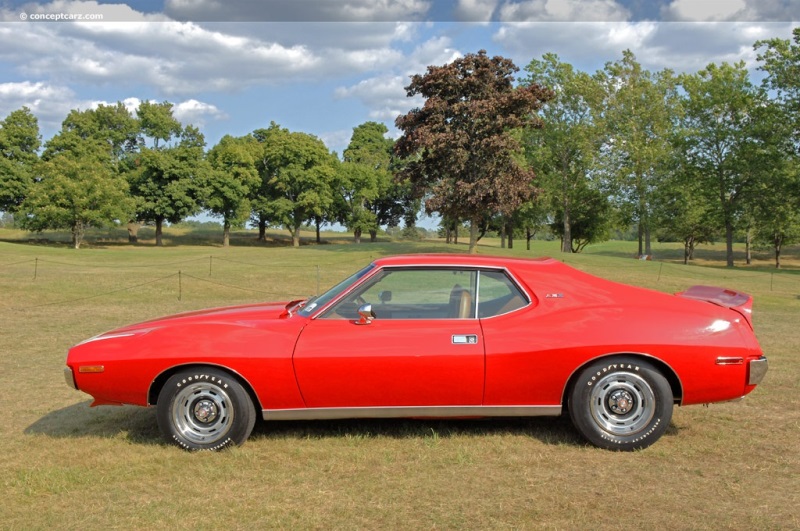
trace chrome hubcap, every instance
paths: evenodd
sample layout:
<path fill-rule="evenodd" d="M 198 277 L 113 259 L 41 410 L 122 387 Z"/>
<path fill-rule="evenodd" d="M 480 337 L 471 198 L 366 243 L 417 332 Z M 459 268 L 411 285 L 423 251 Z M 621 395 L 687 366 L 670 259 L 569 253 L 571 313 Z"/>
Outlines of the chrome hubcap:
<path fill-rule="evenodd" d="M 186 384 L 176 393 L 172 406 L 171 415 L 176 430 L 190 442 L 207 444 L 223 440 L 231 429 L 235 413 L 233 409 L 230 397 L 224 389 L 208 382 L 199 381 Z"/>
<path fill-rule="evenodd" d="M 630 411 L 634 404 L 634 398 L 630 393 L 624 390 L 617 390 L 610 394 L 608 400 L 608 406 L 613 412 L 619 415 L 625 415 Z"/>
<path fill-rule="evenodd" d="M 217 417 L 217 407 L 212 401 L 203 399 L 197 402 L 194 407 L 194 415 L 196 419 L 205 424 L 213 422 Z"/>
<path fill-rule="evenodd" d="M 599 379 L 592 387 L 590 409 L 593 420 L 603 430 L 611 434 L 620 436 L 636 434 L 647 427 L 655 414 L 656 401 L 654 393 L 647 381 L 638 374 L 625 372 L 616 372 L 607 375 Z"/>

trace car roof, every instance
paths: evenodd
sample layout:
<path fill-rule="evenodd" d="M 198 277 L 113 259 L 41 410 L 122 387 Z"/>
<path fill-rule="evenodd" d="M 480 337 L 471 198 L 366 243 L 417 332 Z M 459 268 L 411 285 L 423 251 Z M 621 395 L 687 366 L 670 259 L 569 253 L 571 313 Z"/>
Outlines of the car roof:
<path fill-rule="evenodd" d="M 561 263 L 549 257 L 525 258 L 515 258 L 485 255 L 474 255 L 455 253 L 440 253 L 438 254 L 414 254 L 385 257 L 374 260 L 374 264 L 378 266 L 424 266 L 428 265 L 439 266 L 497 267 L 515 267 L 547 266 Z"/>

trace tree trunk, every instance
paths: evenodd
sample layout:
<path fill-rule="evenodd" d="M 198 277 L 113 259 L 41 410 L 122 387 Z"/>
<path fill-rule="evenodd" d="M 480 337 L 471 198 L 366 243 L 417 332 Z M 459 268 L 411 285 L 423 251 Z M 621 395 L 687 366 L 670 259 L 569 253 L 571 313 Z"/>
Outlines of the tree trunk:
<path fill-rule="evenodd" d="M 572 251 L 571 224 L 569 207 L 569 203 L 565 201 L 564 206 L 563 222 L 563 226 L 562 247 L 561 251 L 565 253 L 571 253 Z"/>
<path fill-rule="evenodd" d="M 725 224 L 726 236 L 726 267 L 734 267 L 733 248 L 733 234 L 734 230 L 732 222 L 730 220 L 726 220 Z"/>
<path fill-rule="evenodd" d="M 531 240 L 533 236 L 531 232 L 531 231 L 530 227 L 526 227 L 526 241 L 527 239 L 526 246 L 526 250 L 529 251 L 531 250 Z"/>
<path fill-rule="evenodd" d="M 746 232 L 746 263 L 747 265 L 751 265 L 751 229 L 749 226 Z"/>
<path fill-rule="evenodd" d="M 231 225 L 228 220 L 224 220 L 223 225 L 223 247 L 229 247 L 230 239 L 230 231 Z"/>
<path fill-rule="evenodd" d="M 292 241 L 293 247 L 299 247 L 300 245 L 300 227 L 299 225 L 295 227 L 294 227 L 291 232 L 292 236 Z"/>
<path fill-rule="evenodd" d="M 79 221 L 74 223 L 72 230 L 72 245 L 75 250 L 79 249 L 84 237 L 85 231 L 85 227 L 83 223 Z"/>
<path fill-rule="evenodd" d="M 127 225 L 128 237 L 128 241 L 133 244 L 138 243 L 138 231 L 141 226 L 138 222 L 129 222 Z"/>
<path fill-rule="evenodd" d="M 258 241 L 266 242 L 266 235 L 267 221 L 264 215 L 259 216 L 258 228 L 259 232 Z"/>
<path fill-rule="evenodd" d="M 684 265 L 688 265 L 688 261 L 690 258 L 693 251 L 693 237 L 687 237 L 684 241 L 685 245 L 684 250 Z"/>
<path fill-rule="evenodd" d="M 775 265 L 776 269 L 780 269 L 781 265 L 780 262 L 780 258 L 783 238 L 781 236 L 777 236 L 774 238 L 775 260 Z"/>
<path fill-rule="evenodd" d="M 354 241 L 357 245 L 361 243 L 361 239 L 362 229 L 357 227 L 354 231 Z"/>
<path fill-rule="evenodd" d="M 156 246 L 163 246 L 162 232 L 164 217 L 156 217 Z"/>
<path fill-rule="evenodd" d="M 501 245 L 501 249 L 505 249 L 506 247 L 506 228 L 505 223 L 502 223 L 501 226 L 500 233 Z"/>
<path fill-rule="evenodd" d="M 479 220 L 473 219 L 470 223 L 470 233 L 469 250 L 469 254 L 477 254 L 477 245 L 479 230 Z"/>
<path fill-rule="evenodd" d="M 637 256 L 639 257 L 643 255 L 643 251 L 644 227 L 641 219 L 638 224 L 638 251 Z"/>
<path fill-rule="evenodd" d="M 316 242 L 317 244 L 321 244 L 321 227 L 322 219 L 319 217 L 315 217 L 316 237 Z"/>
<path fill-rule="evenodd" d="M 652 256 L 651 241 L 651 236 L 650 231 L 649 222 L 645 224 L 645 255 Z"/>
<path fill-rule="evenodd" d="M 507 248 L 509 249 L 513 249 L 513 226 L 512 228 L 510 221 L 506 227 L 506 233 L 508 241 L 508 245 Z"/>
<path fill-rule="evenodd" d="M 453 242 L 456 246 L 458 243 L 458 237 L 459 233 L 458 231 L 460 223 L 456 223 L 454 229 L 453 238 Z"/>
<path fill-rule="evenodd" d="M 377 230 L 371 230 L 369 231 L 370 237 L 370 242 L 373 243 L 377 242 Z"/>

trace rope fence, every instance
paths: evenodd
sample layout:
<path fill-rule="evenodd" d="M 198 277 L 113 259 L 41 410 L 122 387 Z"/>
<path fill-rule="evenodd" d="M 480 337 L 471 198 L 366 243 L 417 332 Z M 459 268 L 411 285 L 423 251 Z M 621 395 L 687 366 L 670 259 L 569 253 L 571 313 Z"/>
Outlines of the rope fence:
<path fill-rule="evenodd" d="M 122 273 L 129 269 L 140 271 L 146 268 L 162 270 L 166 267 L 181 266 L 208 261 L 207 278 L 198 277 L 197 271 L 190 273 L 180 269 L 176 272 L 154 279 L 90 295 L 26 306 L 16 306 L 3 302 L 5 310 L 22 311 L 49 306 L 72 304 L 128 291 L 176 279 L 176 295 L 178 302 L 183 300 L 185 279 L 195 283 L 256 294 L 267 297 L 286 298 L 287 291 L 272 291 L 210 279 L 216 270 L 222 272 L 225 264 L 254 268 L 264 274 L 271 270 L 294 270 L 302 272 L 309 284 L 315 284 L 315 294 L 319 296 L 321 288 L 322 267 L 318 265 L 299 264 L 260 264 L 211 256 L 161 263 L 112 265 L 63 262 L 48 259 L 34 258 L 0 264 L 0 273 L 29 264 L 31 268 L 28 280 L 41 282 L 40 277 L 44 267 L 70 268 L 78 272 L 90 272 L 97 269 L 112 269 Z M 789 292 L 800 291 L 800 271 L 779 271 L 771 272 L 731 270 L 653 261 L 638 261 L 628 264 L 616 262 L 606 268 L 600 263 L 593 263 L 588 268 L 594 271 L 603 269 L 628 271 L 635 268 L 645 275 L 652 274 L 658 284 L 668 280 L 687 279 L 692 283 L 696 278 L 699 283 L 709 279 L 719 286 L 728 281 L 763 281 L 757 288 L 774 292 Z M 325 267 L 330 270 L 331 281 L 340 280 L 347 272 L 334 265 Z M 563 263 L 585 270 L 587 265 L 573 260 L 562 259 Z M 303 293 L 304 298 L 312 293 Z"/>

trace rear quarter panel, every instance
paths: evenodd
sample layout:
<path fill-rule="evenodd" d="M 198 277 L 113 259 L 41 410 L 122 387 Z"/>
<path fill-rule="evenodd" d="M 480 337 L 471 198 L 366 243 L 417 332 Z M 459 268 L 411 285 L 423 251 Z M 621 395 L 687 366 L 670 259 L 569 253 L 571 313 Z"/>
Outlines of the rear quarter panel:
<path fill-rule="evenodd" d="M 574 372 L 590 361 L 615 354 L 634 354 L 660 361 L 674 372 L 680 383 L 683 404 L 704 403 L 738 398 L 753 389 L 745 386 L 747 365 L 716 365 L 717 356 L 741 357 L 746 360 L 757 358 L 761 353 L 749 327 L 738 313 L 705 302 L 682 299 L 663 293 L 609 282 L 558 264 L 551 267 L 552 271 L 532 270 L 513 271 L 534 298 L 533 304 L 524 310 L 482 321 L 486 351 L 486 379 L 484 403 L 491 405 L 531 404 L 556 405 L 561 403 L 565 388 Z M 716 321 L 727 321 L 731 325 L 722 331 Z"/>

